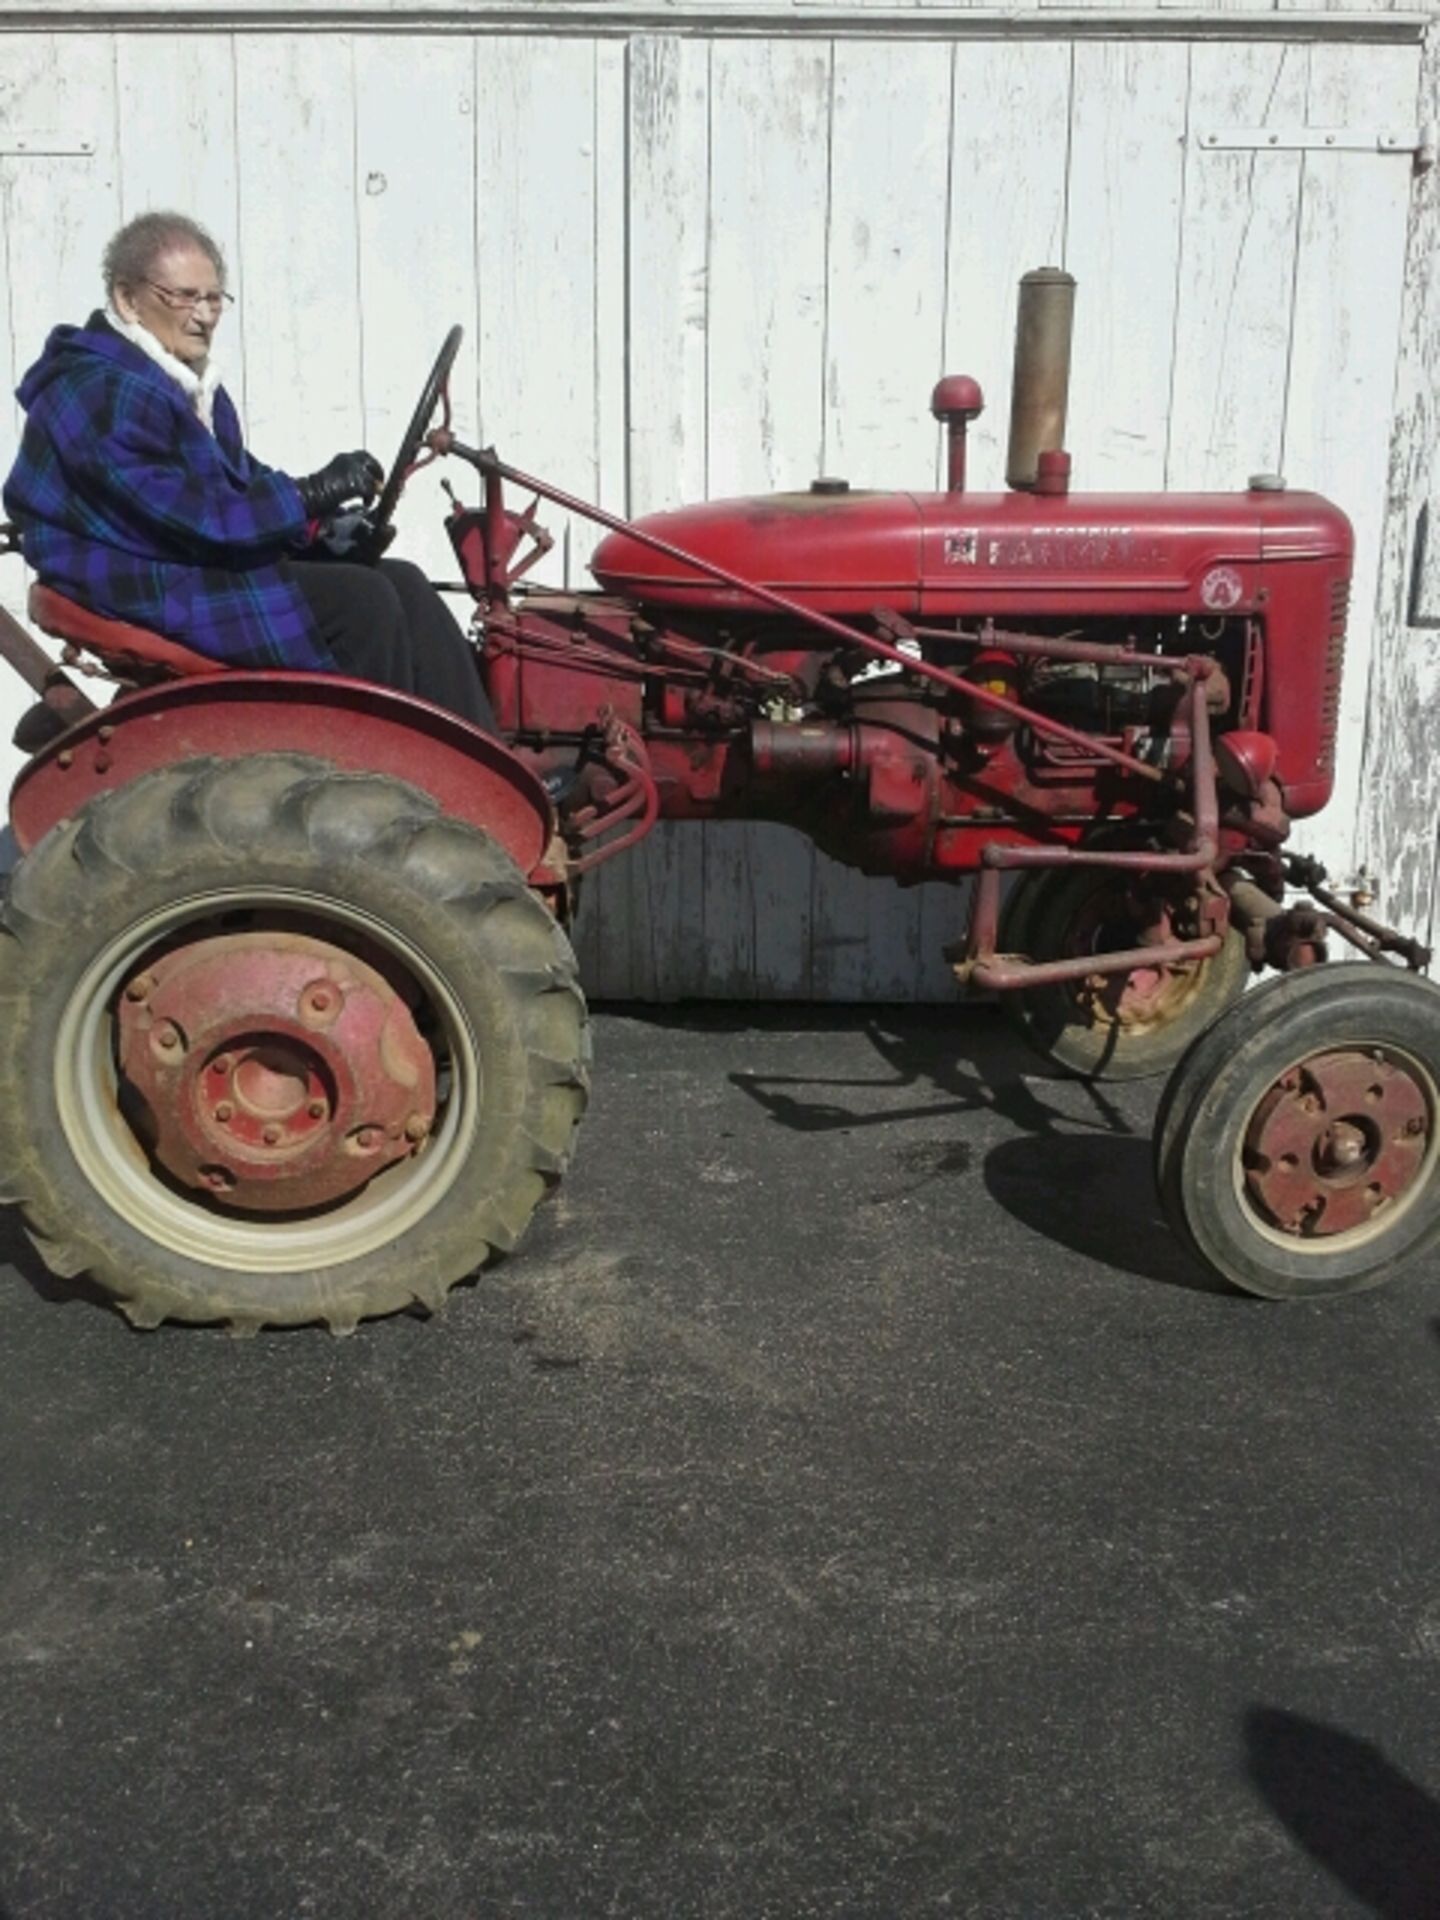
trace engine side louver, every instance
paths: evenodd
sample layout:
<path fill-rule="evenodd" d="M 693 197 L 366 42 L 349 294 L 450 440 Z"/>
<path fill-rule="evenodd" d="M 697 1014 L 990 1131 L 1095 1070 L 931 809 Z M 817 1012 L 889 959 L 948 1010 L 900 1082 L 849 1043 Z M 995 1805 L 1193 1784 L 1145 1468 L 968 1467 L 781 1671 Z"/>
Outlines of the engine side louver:
<path fill-rule="evenodd" d="M 1350 596 L 1349 580 L 1339 580 L 1332 586 L 1327 651 L 1322 696 L 1322 749 L 1319 764 L 1326 771 L 1333 770 L 1338 731 L 1344 654 Z"/>

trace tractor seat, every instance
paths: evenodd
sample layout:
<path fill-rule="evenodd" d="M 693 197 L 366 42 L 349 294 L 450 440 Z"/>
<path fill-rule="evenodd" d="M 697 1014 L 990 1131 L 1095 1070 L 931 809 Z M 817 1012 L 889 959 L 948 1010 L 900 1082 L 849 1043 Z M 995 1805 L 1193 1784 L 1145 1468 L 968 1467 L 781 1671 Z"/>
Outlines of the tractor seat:
<path fill-rule="evenodd" d="M 226 671 L 225 665 L 148 630 L 117 619 L 95 613 L 39 582 L 31 586 L 28 598 L 29 617 L 44 632 L 66 643 L 66 662 L 75 663 L 81 650 L 98 656 L 103 673 L 126 684 L 139 685 L 170 678 Z"/>

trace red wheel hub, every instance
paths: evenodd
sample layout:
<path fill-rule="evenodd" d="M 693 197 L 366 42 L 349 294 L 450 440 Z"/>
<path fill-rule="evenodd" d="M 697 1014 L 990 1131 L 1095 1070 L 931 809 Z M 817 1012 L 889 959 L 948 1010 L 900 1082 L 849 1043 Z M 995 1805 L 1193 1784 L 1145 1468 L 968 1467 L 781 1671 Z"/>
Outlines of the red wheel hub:
<path fill-rule="evenodd" d="M 1246 1134 L 1242 1152 L 1246 1189 L 1281 1230 L 1305 1237 L 1331 1236 L 1363 1226 L 1407 1192 L 1428 1156 L 1435 1118 L 1424 1089 L 1404 1063 L 1379 1049 L 1320 1053 L 1285 1074 L 1259 1102 Z"/>
<path fill-rule="evenodd" d="M 120 1005 L 119 1066 L 127 1086 L 144 1102 L 145 1129 L 154 1155 L 174 1177 L 243 1208 L 277 1212 L 331 1203 L 363 1187 L 381 1168 L 415 1153 L 431 1131 L 436 1103 L 434 1059 L 402 997 L 377 970 L 338 947 L 299 934 L 253 933 L 209 938 L 169 953 L 127 984 Z"/>

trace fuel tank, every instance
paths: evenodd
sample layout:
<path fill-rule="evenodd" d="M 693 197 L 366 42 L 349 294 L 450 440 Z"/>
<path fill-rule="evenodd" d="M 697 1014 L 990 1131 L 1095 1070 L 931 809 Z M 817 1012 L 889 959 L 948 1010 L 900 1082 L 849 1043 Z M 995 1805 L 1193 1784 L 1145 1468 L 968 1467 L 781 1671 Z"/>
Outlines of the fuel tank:
<path fill-rule="evenodd" d="M 1240 612 L 1261 609 L 1278 588 L 1284 563 L 1326 561 L 1348 573 L 1352 544 L 1350 524 L 1341 510 L 1315 493 L 1255 489 L 1235 494 L 1000 494 L 836 491 L 825 490 L 716 501 L 647 516 L 635 528 L 792 598 L 812 611 L 862 617 L 881 605 L 913 619 L 989 614 L 1119 615 Z M 650 606 L 701 611 L 743 610 L 750 602 L 741 590 L 711 579 L 628 533 L 610 533 L 597 548 L 590 566 L 603 590 Z"/>

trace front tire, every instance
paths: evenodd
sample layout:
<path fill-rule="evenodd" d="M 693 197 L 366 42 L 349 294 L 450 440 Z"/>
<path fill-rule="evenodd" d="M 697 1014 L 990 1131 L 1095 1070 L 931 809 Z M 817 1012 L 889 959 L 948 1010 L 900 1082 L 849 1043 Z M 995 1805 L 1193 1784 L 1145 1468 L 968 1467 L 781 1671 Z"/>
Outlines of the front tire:
<path fill-rule="evenodd" d="M 178 764 L 103 796 L 49 834 L 16 869 L 0 923 L 0 1198 L 18 1203 L 41 1257 L 62 1277 L 88 1272 L 136 1324 L 225 1321 L 236 1331 L 322 1320 L 337 1332 L 405 1306 L 438 1309 L 449 1289 L 497 1250 L 510 1248 L 567 1163 L 588 1087 L 589 1038 L 570 945 L 506 853 L 479 831 L 441 815 L 428 797 L 390 778 L 343 774 L 319 759 L 277 755 Z M 325 1036 L 334 1011 L 313 1015 L 314 1032 L 273 1004 L 274 984 L 313 975 L 370 1018 L 352 1059 Z M 199 1110 L 205 1072 L 236 1097 Z M 171 1019 L 148 1006 L 156 979 L 169 982 Z M 169 1073 L 161 1048 L 194 1061 Z M 250 1073 L 247 1108 L 235 1063 Z"/>
<path fill-rule="evenodd" d="M 1190 1050 L 1167 1085 L 1156 1120 L 1153 1163 L 1162 1206 L 1174 1230 L 1209 1269 L 1243 1290 L 1267 1298 L 1321 1298 L 1379 1286 L 1440 1238 L 1440 986 L 1372 962 L 1306 969 L 1265 982 L 1222 1017 Z"/>

